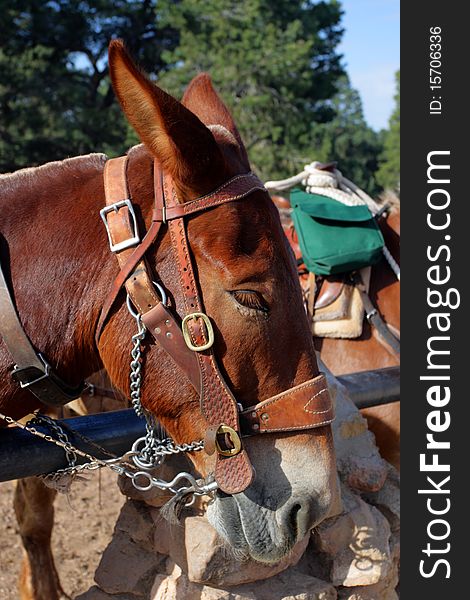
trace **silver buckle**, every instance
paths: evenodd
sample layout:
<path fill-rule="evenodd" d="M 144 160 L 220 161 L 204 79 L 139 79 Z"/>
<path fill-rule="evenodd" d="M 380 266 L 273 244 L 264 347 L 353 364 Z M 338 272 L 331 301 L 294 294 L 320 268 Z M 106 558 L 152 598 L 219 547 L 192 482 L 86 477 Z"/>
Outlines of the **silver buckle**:
<path fill-rule="evenodd" d="M 135 213 L 130 199 L 125 199 L 106 206 L 100 210 L 100 215 L 104 223 L 107 233 L 111 252 L 117 252 L 135 245 L 140 242 L 140 238 L 137 232 L 137 222 Z M 130 237 L 120 242 L 113 244 L 106 216 L 109 213 L 113 211 L 118 212 L 119 209 L 126 206 L 132 218 L 132 223 L 133 235 Z"/>

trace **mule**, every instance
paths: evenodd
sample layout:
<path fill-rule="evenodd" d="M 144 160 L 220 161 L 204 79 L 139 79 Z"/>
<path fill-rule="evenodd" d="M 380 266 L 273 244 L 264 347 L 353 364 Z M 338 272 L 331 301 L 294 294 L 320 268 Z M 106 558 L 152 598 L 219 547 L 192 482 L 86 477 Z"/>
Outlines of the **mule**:
<path fill-rule="evenodd" d="M 374 328 L 365 319 L 362 334 L 357 340 L 316 338 L 315 345 L 326 366 L 336 375 L 399 365 L 399 358 L 388 345 L 383 343 Z M 364 409 L 360 412 L 367 418 L 369 428 L 374 434 L 382 456 L 399 470 L 400 466 L 400 402 Z M 369 292 L 370 298 L 389 327 L 399 336 L 400 328 L 400 283 L 386 261 L 382 260 L 372 267 Z M 400 207 L 398 203 L 380 218 L 379 223 L 385 243 L 395 260 L 399 263 L 400 257 Z"/>
<path fill-rule="evenodd" d="M 92 154 L 0 176 L 1 256 L 20 319 L 29 338 L 61 378 L 73 385 L 104 367 L 115 387 L 127 394 L 131 337 L 135 332 L 135 322 L 128 313 L 122 291 L 113 305 L 98 342 L 94 337 L 102 306 L 120 269 L 110 251 L 99 213 L 105 202 L 103 176 L 107 156 Z M 220 205 L 188 219 L 187 232 L 197 282 L 215 334 L 213 349 L 221 373 L 240 406 L 246 408 L 318 376 L 318 367 L 291 251 L 284 236 L 278 213 L 265 190 L 258 189 L 243 199 Z M 114 88 L 124 113 L 144 144 L 129 150 L 127 168 L 128 186 L 140 228 L 147 231 L 151 224 L 154 195 L 153 165 L 156 158 L 173 181 L 180 202 L 185 203 L 208 194 L 235 176 L 251 172 L 247 153 L 232 117 L 204 73 L 191 81 L 181 103 L 153 84 L 134 64 L 122 44 L 116 40 L 110 44 L 109 67 Z M 255 479 L 242 493 L 217 493 L 207 516 L 225 542 L 247 557 L 266 563 L 277 563 L 327 515 L 337 495 L 335 456 L 330 423 L 304 431 L 268 433 L 243 439 L 243 447 L 254 468 Z M 143 365 L 142 404 L 148 412 L 156 416 L 177 444 L 202 439 L 208 426 L 199 406 L 199 396 L 177 366 L 157 344 L 146 343 Z M 146 256 L 150 270 L 168 292 L 170 305 L 181 320 L 185 315 L 184 300 L 170 237 L 166 228 Z M 13 365 L 9 353 L 0 340 L 0 411 L 19 419 L 39 406 L 35 398 L 10 378 Z M 207 480 L 215 470 L 215 455 L 191 451 L 189 456 L 197 472 Z M 47 588 L 22 597 L 57 599 L 61 589 L 51 576 Z M 30 590 L 43 575 L 36 570 L 37 554 L 29 564 Z M 27 548 L 37 547 L 35 532 L 20 530 Z"/>
<path fill-rule="evenodd" d="M 399 357 L 365 318 L 362 333 L 358 338 L 350 339 L 315 337 L 314 344 L 324 363 L 334 375 L 339 375 L 399 365 Z M 369 295 L 373 303 L 394 335 L 399 338 L 400 330 L 400 282 L 386 261 L 383 259 L 371 268 Z M 399 470 L 400 467 L 400 402 L 360 410 L 367 419 L 369 428 L 374 434 L 382 456 Z M 386 245 L 398 265 L 400 261 L 400 203 L 392 202 L 389 208 L 381 216 L 378 222 Z M 281 215 L 286 235 L 297 258 L 301 258 L 301 252 L 290 215 L 290 202 L 286 197 L 274 195 L 272 198 Z M 300 277 L 308 287 L 307 275 L 302 271 Z"/>

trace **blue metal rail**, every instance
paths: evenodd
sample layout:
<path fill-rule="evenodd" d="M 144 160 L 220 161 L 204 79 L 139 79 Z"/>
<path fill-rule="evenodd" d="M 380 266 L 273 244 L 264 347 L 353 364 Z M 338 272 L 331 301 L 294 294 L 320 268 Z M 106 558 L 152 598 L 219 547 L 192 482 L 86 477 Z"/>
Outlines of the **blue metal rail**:
<path fill-rule="evenodd" d="M 132 409 L 122 410 L 62 420 L 58 422 L 67 428 L 67 433 L 71 444 L 99 458 L 110 458 L 85 442 L 79 436 L 84 436 L 114 455 L 120 456 L 130 449 L 134 441 L 145 434 L 145 421 L 137 417 Z M 67 466 L 64 451 L 57 446 L 41 439 L 19 428 L 0 429 L 0 482 L 53 472 Z M 354 373 L 337 378 L 347 388 L 351 398 L 359 408 L 364 408 L 399 401 L 400 397 L 399 377 L 400 373 L 399 366 L 390 368 Z M 41 426 L 35 426 L 39 430 L 49 435 L 50 430 Z"/>

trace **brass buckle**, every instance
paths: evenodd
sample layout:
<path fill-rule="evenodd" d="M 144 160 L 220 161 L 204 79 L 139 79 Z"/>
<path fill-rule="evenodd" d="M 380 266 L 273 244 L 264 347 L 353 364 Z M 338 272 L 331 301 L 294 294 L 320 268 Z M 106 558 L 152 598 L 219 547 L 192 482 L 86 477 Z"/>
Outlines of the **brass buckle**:
<path fill-rule="evenodd" d="M 238 433 L 232 428 L 222 423 L 218 428 L 215 437 L 215 445 L 217 451 L 220 455 L 229 457 L 238 454 L 240 451 L 242 446 L 241 444 L 241 440 Z M 233 448 L 227 448 L 225 449 L 221 447 L 217 438 L 219 434 L 228 434 L 231 442 L 233 444 Z"/>
<path fill-rule="evenodd" d="M 214 332 L 209 318 L 206 314 L 199 312 L 195 312 L 189 314 L 185 316 L 182 322 L 182 331 L 185 342 L 189 349 L 194 351 L 199 352 L 209 349 L 213 345 L 214 341 Z M 191 335 L 189 331 L 188 325 L 188 321 L 192 319 L 196 319 L 201 318 L 205 325 L 208 339 L 207 343 L 200 346 L 197 346 L 192 343 Z"/>

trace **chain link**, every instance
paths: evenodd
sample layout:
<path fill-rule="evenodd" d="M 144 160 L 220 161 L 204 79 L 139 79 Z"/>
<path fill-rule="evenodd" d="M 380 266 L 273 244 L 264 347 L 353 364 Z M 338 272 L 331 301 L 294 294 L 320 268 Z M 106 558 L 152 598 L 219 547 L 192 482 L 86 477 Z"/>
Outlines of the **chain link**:
<path fill-rule="evenodd" d="M 99 459 L 71 445 L 69 441 L 62 441 L 40 431 L 32 425 L 22 423 L 0 412 L 0 418 L 8 424 L 17 426 L 35 436 L 61 447 L 64 451 L 71 449 L 79 456 L 88 460 L 90 462 L 65 468 L 43 477 L 52 481 L 56 481 L 65 476 L 72 480 L 78 474 L 85 470 L 93 470 L 104 467 L 108 468 L 118 474 L 130 478 L 134 486 L 141 491 L 147 491 L 154 487 L 172 492 L 181 496 L 197 496 L 208 495 L 212 496 L 218 487 L 215 481 L 204 482 L 195 478 L 192 474 L 185 472 L 178 473 L 171 482 L 167 482 L 159 479 L 147 471 L 141 470 L 136 471 L 134 466 L 128 461 L 136 456 L 135 452 L 131 451 L 120 457 L 109 459 Z M 183 485 L 177 487 L 178 483 Z"/>
<path fill-rule="evenodd" d="M 57 435 L 57 439 L 63 442 L 63 446 L 68 464 L 70 468 L 76 467 L 77 455 L 74 448 L 69 441 L 68 437 L 63 428 L 59 425 L 58 421 L 51 418 L 46 415 L 43 415 L 36 411 L 34 418 L 28 421 L 27 425 L 31 426 L 38 425 L 43 425 L 49 428 Z"/>

